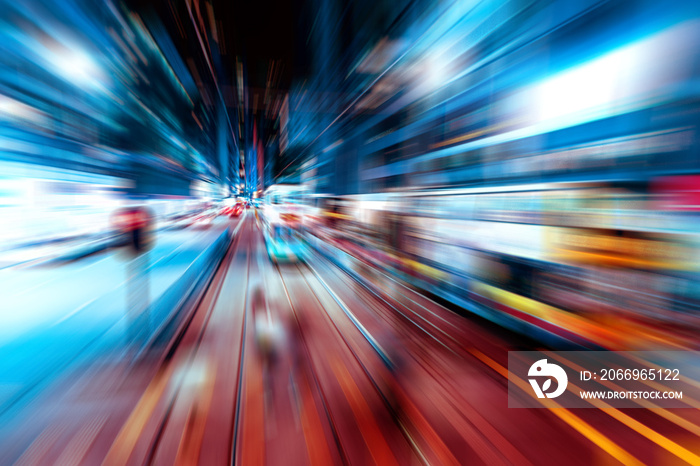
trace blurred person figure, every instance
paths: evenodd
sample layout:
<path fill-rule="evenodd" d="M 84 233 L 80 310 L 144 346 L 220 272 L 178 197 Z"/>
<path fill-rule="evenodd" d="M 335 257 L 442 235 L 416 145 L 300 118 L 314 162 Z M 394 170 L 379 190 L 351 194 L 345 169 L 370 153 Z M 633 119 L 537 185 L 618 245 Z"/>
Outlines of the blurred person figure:
<path fill-rule="evenodd" d="M 405 344 L 399 332 L 387 325 L 380 336 L 379 344 L 381 345 L 381 357 L 388 371 L 389 376 L 386 382 L 386 391 L 384 395 L 390 407 L 393 418 L 399 424 L 403 424 L 407 422 L 405 410 L 406 384 L 410 383 L 410 376 L 408 373 L 408 368 Z"/>
<path fill-rule="evenodd" d="M 253 320 L 256 345 L 262 360 L 264 376 L 267 380 L 270 371 L 274 366 L 277 359 L 285 343 L 285 333 L 282 324 L 278 318 L 273 316 L 262 288 L 258 284 L 253 292 L 251 306 L 251 313 Z"/>
<path fill-rule="evenodd" d="M 259 284 L 254 290 L 251 305 L 251 313 L 253 320 L 255 340 L 262 366 L 263 392 L 263 398 L 266 412 L 272 413 L 276 410 L 274 401 L 278 397 L 274 394 L 283 387 L 274 383 L 276 378 L 280 380 L 288 380 L 281 377 L 279 368 L 286 348 L 286 334 L 283 323 L 278 315 L 273 314 L 263 290 Z"/>
<path fill-rule="evenodd" d="M 128 342 L 137 348 L 146 342 L 150 334 L 150 317 L 149 313 L 150 297 L 149 261 L 148 252 L 152 247 L 154 242 L 154 218 L 152 212 L 144 206 L 131 206 L 118 210 L 113 217 L 113 222 L 118 235 L 117 243 L 122 249 L 123 254 L 127 262 L 127 303 L 128 327 Z"/>

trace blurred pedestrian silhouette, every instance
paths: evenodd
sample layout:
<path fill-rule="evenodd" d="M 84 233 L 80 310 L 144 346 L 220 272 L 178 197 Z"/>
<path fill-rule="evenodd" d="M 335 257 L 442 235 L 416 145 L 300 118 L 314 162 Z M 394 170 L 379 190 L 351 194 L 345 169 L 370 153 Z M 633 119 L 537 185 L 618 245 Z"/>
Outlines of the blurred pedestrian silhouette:
<path fill-rule="evenodd" d="M 128 343 L 138 348 L 145 343 L 150 335 L 151 327 L 149 310 L 150 302 L 149 251 L 152 247 L 154 242 L 154 220 L 151 211 L 143 206 L 131 206 L 118 210 L 114 216 L 114 222 L 118 237 L 117 244 L 122 248 L 122 254 L 127 261 L 126 269 L 127 273 L 126 287 L 127 291 Z"/>
<path fill-rule="evenodd" d="M 402 424 L 407 421 L 405 414 L 405 384 L 411 379 L 407 372 L 407 357 L 405 353 L 405 342 L 399 331 L 388 326 L 381 333 L 378 343 L 381 345 L 381 357 L 388 371 L 388 377 L 386 381 L 386 389 L 384 395 L 390 407 L 392 416 L 397 423 Z"/>
<path fill-rule="evenodd" d="M 284 331 L 278 317 L 272 314 L 263 290 L 260 286 L 256 286 L 253 292 L 251 304 L 251 311 L 254 325 L 256 342 L 265 369 L 269 369 L 273 366 L 284 343 Z"/>

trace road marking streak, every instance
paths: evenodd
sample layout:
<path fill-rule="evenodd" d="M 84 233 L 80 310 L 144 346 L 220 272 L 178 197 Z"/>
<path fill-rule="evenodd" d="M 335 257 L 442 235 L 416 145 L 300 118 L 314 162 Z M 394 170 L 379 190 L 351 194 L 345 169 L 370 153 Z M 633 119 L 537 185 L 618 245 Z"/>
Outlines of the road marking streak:
<path fill-rule="evenodd" d="M 244 392 L 244 398 L 241 406 L 243 419 L 241 435 L 240 464 L 247 465 L 264 465 L 265 440 L 264 423 L 265 412 L 264 403 L 264 390 L 263 377 L 260 360 L 250 359 L 243 364 L 247 371 L 241 376 L 245 377 Z M 252 355 L 251 350 L 254 348 L 250 347 L 245 355 Z"/>
<path fill-rule="evenodd" d="M 62 466 L 65 465 L 67 466 L 81 464 L 83 463 L 85 455 L 94 442 L 97 436 L 101 431 L 107 420 L 106 416 L 95 418 L 92 419 L 84 425 L 68 443 L 63 451 L 54 464 Z"/>
<path fill-rule="evenodd" d="M 172 364 L 166 370 L 161 369 L 156 375 L 154 379 L 148 386 L 144 394 L 141 398 L 117 436 L 102 464 L 105 466 L 113 466 L 126 465 L 132 452 L 161 397 L 166 387 L 172 373 Z"/>
<path fill-rule="evenodd" d="M 587 399 L 586 401 L 597 408 L 601 409 L 609 415 L 636 432 L 650 440 L 679 458 L 691 464 L 700 464 L 700 456 L 697 455 L 638 421 L 620 411 L 604 401 L 596 399 Z M 567 391 L 574 393 L 581 392 L 580 388 L 570 381 L 567 386 Z"/>
<path fill-rule="evenodd" d="M 438 459 L 439 464 L 444 465 L 459 465 L 460 463 L 454 456 L 449 449 L 444 443 L 436 432 L 422 414 L 418 408 L 404 393 L 402 393 L 401 402 L 411 422 L 421 434 L 425 441 Z"/>
<path fill-rule="evenodd" d="M 494 465 L 499 464 L 512 464 L 527 465 L 532 464 L 499 434 L 500 433 L 467 404 L 453 404 L 447 399 L 447 395 L 433 397 L 434 406 L 462 437 L 465 443 L 469 444 L 484 464 Z M 501 442 L 500 448 L 496 446 L 495 442 Z M 465 410 L 470 415 L 465 418 Z M 503 457 L 509 458 L 507 462 Z"/>
<path fill-rule="evenodd" d="M 633 465 L 642 466 L 645 464 L 640 461 L 613 441 L 577 416 L 550 399 L 544 400 L 537 400 L 542 404 L 548 407 L 557 409 L 550 409 L 550 412 L 558 417 L 614 458 L 626 465 Z M 469 353 L 493 369 L 508 380 L 508 370 L 498 363 L 478 350 L 472 348 L 468 348 Z M 513 377 L 512 380 L 521 389 L 529 392 L 531 388 L 529 384 L 519 378 Z"/>
<path fill-rule="evenodd" d="M 57 426 L 51 426 L 43 431 L 31 445 L 27 449 L 17 461 L 14 466 L 34 465 L 43 463 L 45 457 L 65 430 L 65 426 L 55 427 Z"/>
<path fill-rule="evenodd" d="M 386 440 L 374 418 L 371 409 L 362 395 L 359 388 L 355 383 L 347 369 L 339 359 L 336 357 L 331 360 L 331 367 L 349 403 L 354 415 L 361 433 L 375 463 L 381 465 L 399 465 Z"/>
<path fill-rule="evenodd" d="M 329 442 L 322 442 L 319 440 L 325 437 L 321 421 L 318 414 L 319 408 L 315 402 L 305 376 L 300 376 L 297 380 L 297 386 L 300 392 L 302 401 L 301 418 L 302 427 L 311 465 L 326 465 L 334 463 L 328 447 Z"/>
<path fill-rule="evenodd" d="M 700 426 L 693 423 L 688 420 L 677 415 L 664 408 L 659 407 L 658 405 L 652 402 L 644 400 L 636 402 L 641 406 L 653 412 L 658 415 L 700 437 Z M 584 368 L 560 356 L 551 352 L 545 352 L 545 354 L 579 372 L 584 370 Z M 598 382 L 614 390 L 622 390 L 621 386 L 609 381 L 600 381 Z M 667 388 L 658 383 L 656 389 L 662 391 L 666 391 Z"/>
<path fill-rule="evenodd" d="M 214 391 L 215 379 L 215 371 L 209 371 L 207 380 L 202 388 L 201 395 L 195 399 L 190 407 L 178 450 L 175 462 L 176 466 L 194 465 L 198 464 L 205 431 L 206 422 L 209 414 Z"/>

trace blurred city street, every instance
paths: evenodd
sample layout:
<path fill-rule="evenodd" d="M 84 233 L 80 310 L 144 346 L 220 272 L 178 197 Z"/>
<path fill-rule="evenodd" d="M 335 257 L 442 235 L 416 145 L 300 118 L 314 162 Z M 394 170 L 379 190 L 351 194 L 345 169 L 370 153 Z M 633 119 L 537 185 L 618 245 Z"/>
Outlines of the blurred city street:
<path fill-rule="evenodd" d="M 695 458 L 696 434 L 685 429 L 700 422 L 697 410 L 683 410 L 681 416 L 666 410 L 622 412 L 618 410 L 508 410 L 506 399 L 506 350 L 513 347 L 537 348 L 536 343 L 479 320 L 461 317 L 384 274 L 379 268 L 363 265 L 351 275 L 317 252 L 303 264 L 275 265 L 268 260 L 259 221 L 246 214 L 207 292 L 176 339 L 161 355 L 131 364 L 110 354 L 95 354 L 91 362 L 51 385 L 50 396 L 39 397 L 23 411 L 32 415 L 3 426 L 2 463 L 41 464 L 63 459 L 73 464 L 221 464 L 233 461 L 239 464 L 423 464 L 536 464 L 568 462 L 573 455 L 583 464 L 616 460 L 631 464 L 641 457 L 663 465 Z M 273 357 L 257 344 L 254 292 L 263 287 L 270 320 L 279 326 Z M 393 375 L 381 357 L 390 357 L 399 367 Z"/>
<path fill-rule="evenodd" d="M 212 0 L 0 0 L 0 465 L 180 465 L 700 465 L 700 2 L 643 0 L 264 0 L 257 2 Z"/>

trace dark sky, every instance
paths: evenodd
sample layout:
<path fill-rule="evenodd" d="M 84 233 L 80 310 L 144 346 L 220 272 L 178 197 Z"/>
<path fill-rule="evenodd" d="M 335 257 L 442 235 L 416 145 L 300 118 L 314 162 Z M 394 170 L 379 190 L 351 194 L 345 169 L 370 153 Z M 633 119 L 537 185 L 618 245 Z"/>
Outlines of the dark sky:
<path fill-rule="evenodd" d="M 237 55 L 246 57 L 249 83 L 255 87 L 261 87 L 264 83 L 269 60 L 275 60 L 282 65 L 283 72 L 281 86 L 287 87 L 295 69 L 304 59 L 295 52 L 295 44 L 305 42 L 303 31 L 302 7 L 297 0 L 261 0 L 235 1 L 217 0 L 214 6 L 217 16 L 222 18 L 228 43 Z"/>
<path fill-rule="evenodd" d="M 259 88 L 264 86 L 270 60 L 275 60 L 279 82 L 275 84 L 282 89 L 287 89 L 294 77 L 302 77 L 305 73 L 305 47 L 309 26 L 308 22 L 309 6 L 302 0 L 211 0 L 214 13 L 219 28 L 223 31 L 226 54 L 222 56 L 224 69 L 230 72 L 234 71 L 236 56 L 243 60 L 247 67 L 248 84 L 252 87 Z M 192 31 L 191 22 L 186 5 L 186 0 L 125 0 L 128 8 L 146 17 L 155 14 L 166 27 L 184 59 L 198 53 L 199 47 L 196 41 L 196 35 L 190 33 L 185 39 L 181 38 L 176 22 L 173 18 L 175 14 L 188 31 Z M 202 15 L 207 18 L 207 0 L 191 0 L 194 4 L 198 2 Z M 226 80 L 232 80 L 233 76 L 228 76 Z M 205 20 L 208 30 L 210 24 Z"/>

